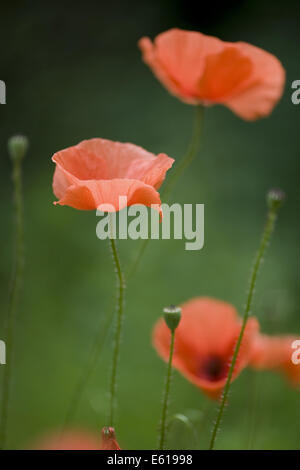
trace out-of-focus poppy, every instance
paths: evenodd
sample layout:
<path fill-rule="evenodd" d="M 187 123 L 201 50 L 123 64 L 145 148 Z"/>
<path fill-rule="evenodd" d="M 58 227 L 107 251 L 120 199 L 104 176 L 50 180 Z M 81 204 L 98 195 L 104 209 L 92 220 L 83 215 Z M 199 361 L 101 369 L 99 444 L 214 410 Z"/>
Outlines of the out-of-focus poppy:
<path fill-rule="evenodd" d="M 58 199 L 57 204 L 70 206 L 77 209 L 86 210 L 97 209 L 101 204 L 113 206 L 115 212 L 127 206 L 142 204 L 148 206 L 161 203 L 158 189 L 164 180 L 166 172 L 172 165 L 175 160 L 162 153 L 156 156 L 140 147 L 129 143 L 120 143 L 98 138 L 81 142 L 77 145 L 55 153 L 52 159 L 56 165 L 53 181 L 53 191 Z M 123 200 L 124 206 L 120 206 L 120 196 L 126 196 Z M 112 211 L 112 207 L 108 207 L 107 212 Z"/>
<path fill-rule="evenodd" d="M 96 435 L 86 431 L 68 431 L 61 433 L 57 433 L 44 438 L 34 447 L 41 450 L 121 450 L 116 439 L 114 428 L 108 427 L 104 427 L 102 430 L 102 435 L 101 439 Z"/>
<path fill-rule="evenodd" d="M 291 383 L 296 386 L 300 386 L 300 364 L 294 363 L 293 360 L 293 353 L 298 354 L 293 347 L 293 343 L 298 338 L 291 336 L 271 336 L 259 334 L 255 338 L 253 345 L 253 350 L 250 364 L 253 368 L 261 370 L 273 370 L 278 372 L 282 372 Z"/>
<path fill-rule="evenodd" d="M 211 398 L 218 399 L 225 385 L 234 349 L 241 327 L 241 321 L 234 307 L 227 303 L 211 298 L 200 297 L 191 300 L 181 306 L 182 310 L 181 320 L 175 334 L 175 345 L 173 359 L 173 366 L 180 371 L 183 375 Z M 247 324 L 233 374 L 234 380 L 248 364 L 250 359 L 252 339 L 258 330 L 258 323 L 255 318 L 250 318 Z M 169 356 L 170 340 L 170 331 L 163 319 L 159 319 L 153 331 L 153 343 L 160 356 L 167 361 Z"/>
<path fill-rule="evenodd" d="M 186 103 L 210 105 L 217 104 L 225 105 L 238 115 L 247 120 L 253 120 L 270 114 L 282 94 L 285 81 L 285 71 L 279 60 L 272 54 L 245 42 L 225 42 L 215 37 L 208 36 L 198 32 L 181 30 L 174 28 L 158 35 L 153 42 L 147 37 L 142 38 L 139 42 L 144 61 L 148 64 L 156 76 L 169 91 Z"/>

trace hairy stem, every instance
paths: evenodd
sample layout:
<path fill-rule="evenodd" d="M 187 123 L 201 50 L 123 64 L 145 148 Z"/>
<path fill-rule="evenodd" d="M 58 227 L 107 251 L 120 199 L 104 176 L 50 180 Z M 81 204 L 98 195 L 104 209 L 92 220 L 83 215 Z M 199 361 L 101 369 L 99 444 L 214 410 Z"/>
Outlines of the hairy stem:
<path fill-rule="evenodd" d="M 169 403 L 170 389 L 172 374 L 172 362 L 174 349 L 175 335 L 175 330 L 171 332 L 171 341 L 169 357 L 165 386 L 163 401 L 162 413 L 161 417 L 159 437 L 159 450 L 164 450 L 165 449 L 168 426 L 167 417 Z"/>
<path fill-rule="evenodd" d="M 258 252 L 256 256 L 250 280 L 250 284 L 240 332 L 234 351 L 226 382 L 222 396 L 217 416 L 213 430 L 210 443 L 210 450 L 214 449 L 216 439 L 221 423 L 230 388 L 231 381 L 238 355 L 244 334 L 248 318 L 251 312 L 251 308 L 258 274 L 264 254 L 270 240 L 274 228 L 277 215 L 277 207 L 271 206 L 268 212 L 266 225 L 265 226 L 261 240 Z"/>
<path fill-rule="evenodd" d="M 112 254 L 115 266 L 116 271 L 117 285 L 118 294 L 116 316 L 116 324 L 114 338 L 113 356 L 112 363 L 112 368 L 110 384 L 110 400 L 109 423 L 110 426 L 114 427 L 115 415 L 116 390 L 117 386 L 118 365 L 120 353 L 120 347 L 122 332 L 124 309 L 125 280 L 122 272 L 119 258 L 117 250 L 115 241 L 111 235 L 110 241 Z"/>
<path fill-rule="evenodd" d="M 14 254 L 13 271 L 9 299 L 6 330 L 6 347 L 8 354 L 7 363 L 4 369 L 2 396 L 2 401 L 0 413 L 0 450 L 5 447 L 7 435 L 8 413 L 10 399 L 10 395 L 12 368 L 14 349 L 14 334 L 15 318 L 20 289 L 22 281 L 24 262 L 24 245 L 23 222 L 22 178 L 21 160 L 13 160 L 13 169 L 14 197 L 15 225 L 15 241 Z"/>

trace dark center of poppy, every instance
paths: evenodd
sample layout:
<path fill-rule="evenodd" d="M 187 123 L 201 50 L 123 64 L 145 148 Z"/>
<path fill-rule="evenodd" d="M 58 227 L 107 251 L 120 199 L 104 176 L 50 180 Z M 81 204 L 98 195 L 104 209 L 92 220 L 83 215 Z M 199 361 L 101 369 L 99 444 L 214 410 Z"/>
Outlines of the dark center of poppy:
<path fill-rule="evenodd" d="M 201 375 L 205 377 L 207 379 L 211 381 L 217 381 L 223 378 L 226 374 L 226 364 L 225 364 L 223 359 L 217 356 L 212 356 L 208 358 L 207 358 L 202 365 L 201 370 Z"/>

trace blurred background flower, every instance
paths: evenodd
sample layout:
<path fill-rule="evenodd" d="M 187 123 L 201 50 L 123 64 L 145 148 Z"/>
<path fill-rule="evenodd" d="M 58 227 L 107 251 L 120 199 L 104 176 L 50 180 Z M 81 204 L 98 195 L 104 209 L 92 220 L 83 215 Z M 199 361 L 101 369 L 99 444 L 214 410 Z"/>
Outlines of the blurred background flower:
<path fill-rule="evenodd" d="M 241 319 L 232 305 L 213 298 L 200 297 L 188 301 L 181 305 L 182 315 L 180 323 L 176 331 L 173 364 L 183 375 L 212 399 L 219 399 L 226 382 L 233 353 L 241 327 Z M 247 324 L 236 364 L 234 368 L 233 379 L 235 379 L 239 374 L 250 362 L 253 342 L 259 328 L 256 318 L 250 318 Z M 153 332 L 153 345 L 162 358 L 167 361 L 169 356 L 170 342 L 170 332 L 164 321 L 160 319 L 155 326 Z"/>
<path fill-rule="evenodd" d="M 205 35 L 199 32 L 182 30 L 176 27 L 158 35 L 153 42 L 147 37 L 142 38 L 139 42 L 144 61 L 149 65 L 153 72 L 171 93 L 177 96 L 185 102 L 192 104 L 202 104 L 207 105 L 222 104 L 228 107 L 242 118 L 252 120 L 269 115 L 280 98 L 282 94 L 285 81 L 285 72 L 279 60 L 273 55 L 263 50 L 245 42 L 226 42 L 212 36 Z"/>
<path fill-rule="evenodd" d="M 96 435 L 96 431 L 94 434 L 88 431 L 78 430 L 71 430 L 50 434 L 42 438 L 37 444 L 33 446 L 34 449 L 47 450 L 121 450 L 117 442 L 114 428 L 104 427 L 101 432 L 101 437 Z"/>
<path fill-rule="evenodd" d="M 279 336 L 270 336 L 261 334 L 256 337 L 254 345 L 252 358 L 251 361 L 251 365 L 258 370 L 271 370 L 283 373 L 290 382 L 299 389 L 300 381 L 300 365 L 293 362 L 292 357 L 295 347 L 293 347 L 293 343 L 299 339 L 300 335 L 298 337 L 285 335 Z"/>

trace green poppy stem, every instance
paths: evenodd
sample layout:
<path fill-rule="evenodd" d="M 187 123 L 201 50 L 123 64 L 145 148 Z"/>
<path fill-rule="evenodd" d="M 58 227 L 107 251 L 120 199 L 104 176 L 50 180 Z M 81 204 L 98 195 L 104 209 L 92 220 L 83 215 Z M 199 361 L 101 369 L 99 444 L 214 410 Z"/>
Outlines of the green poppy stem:
<path fill-rule="evenodd" d="M 125 280 L 122 271 L 118 253 L 115 241 L 111 234 L 110 242 L 113 259 L 115 265 L 117 282 L 118 297 L 117 301 L 116 320 L 116 324 L 114 336 L 114 344 L 113 351 L 112 368 L 110 384 L 110 399 L 109 422 L 110 427 L 114 427 L 115 421 L 115 413 L 116 391 L 117 386 L 118 366 L 119 359 L 120 353 L 120 346 L 122 334 L 122 330 L 124 313 L 124 304 L 125 284 Z M 112 217 L 110 220 L 112 221 Z"/>
<path fill-rule="evenodd" d="M 164 309 L 164 317 L 166 324 L 170 331 L 171 335 L 171 339 L 169 355 L 166 378 L 163 401 L 162 413 L 161 418 L 160 424 L 159 439 L 159 449 L 164 450 L 166 445 L 166 441 L 168 428 L 168 412 L 170 392 L 171 383 L 172 375 L 172 365 L 174 349 L 175 339 L 175 331 L 179 324 L 181 317 L 181 311 L 180 307 L 171 306 Z"/>
<path fill-rule="evenodd" d="M 235 347 L 225 386 L 223 392 L 216 420 L 214 425 L 210 443 L 209 450 L 214 450 L 216 438 L 221 424 L 225 406 L 227 402 L 229 392 L 232 378 L 238 355 L 244 334 L 246 326 L 251 310 L 258 273 L 267 247 L 274 229 L 277 216 L 277 212 L 284 198 L 284 194 L 279 190 L 273 190 L 268 193 L 267 201 L 269 209 L 268 211 L 266 224 L 262 236 L 258 252 L 256 256 L 250 280 L 250 284 L 240 333 Z"/>
<path fill-rule="evenodd" d="M 203 124 L 203 113 L 204 109 L 202 105 L 197 105 L 196 109 L 193 133 L 192 138 L 186 153 L 180 162 L 174 168 L 167 180 L 161 194 L 161 200 L 166 203 L 168 202 L 171 195 L 172 191 L 178 180 L 184 171 L 192 162 L 197 154 L 199 147 L 201 136 Z M 137 255 L 129 269 L 127 276 L 128 280 L 134 275 L 138 268 L 148 245 L 150 238 L 143 240 Z"/>
<path fill-rule="evenodd" d="M 74 388 L 73 394 L 69 401 L 64 423 L 63 430 L 64 432 L 66 430 L 76 414 L 82 396 L 91 376 L 97 365 L 99 360 L 100 355 L 113 319 L 114 310 L 111 309 L 108 313 L 104 322 L 102 321 L 98 330 L 90 353 L 87 359 L 85 366 L 82 371 L 80 376 Z"/>
<path fill-rule="evenodd" d="M 191 141 L 188 149 L 185 155 L 175 167 L 173 171 L 168 178 L 161 194 L 162 201 L 168 202 L 172 192 L 178 180 L 185 170 L 193 161 L 196 156 L 198 151 L 202 133 L 204 108 L 202 105 L 198 105 L 196 108 L 193 132 Z"/>
<path fill-rule="evenodd" d="M 160 428 L 159 449 L 163 450 L 165 449 L 167 432 L 167 416 L 169 403 L 170 389 L 172 374 L 172 363 L 174 350 L 175 334 L 175 330 L 171 334 L 171 341 L 169 358 L 166 377 L 165 387 L 164 394 L 162 411 Z"/>
<path fill-rule="evenodd" d="M 23 217 L 22 177 L 22 160 L 27 150 L 28 144 L 27 138 L 22 136 L 15 136 L 10 139 L 8 143 L 8 147 L 13 166 L 12 177 L 14 188 L 14 206 L 15 228 L 15 240 L 13 268 L 11 286 L 9 296 L 6 330 L 6 338 L 7 362 L 4 368 L 4 372 L 2 390 L 2 400 L 0 412 L 0 449 L 4 449 L 6 444 L 11 383 L 12 369 L 14 350 L 14 333 L 15 319 L 19 296 L 22 281 L 24 264 L 24 240 Z"/>

